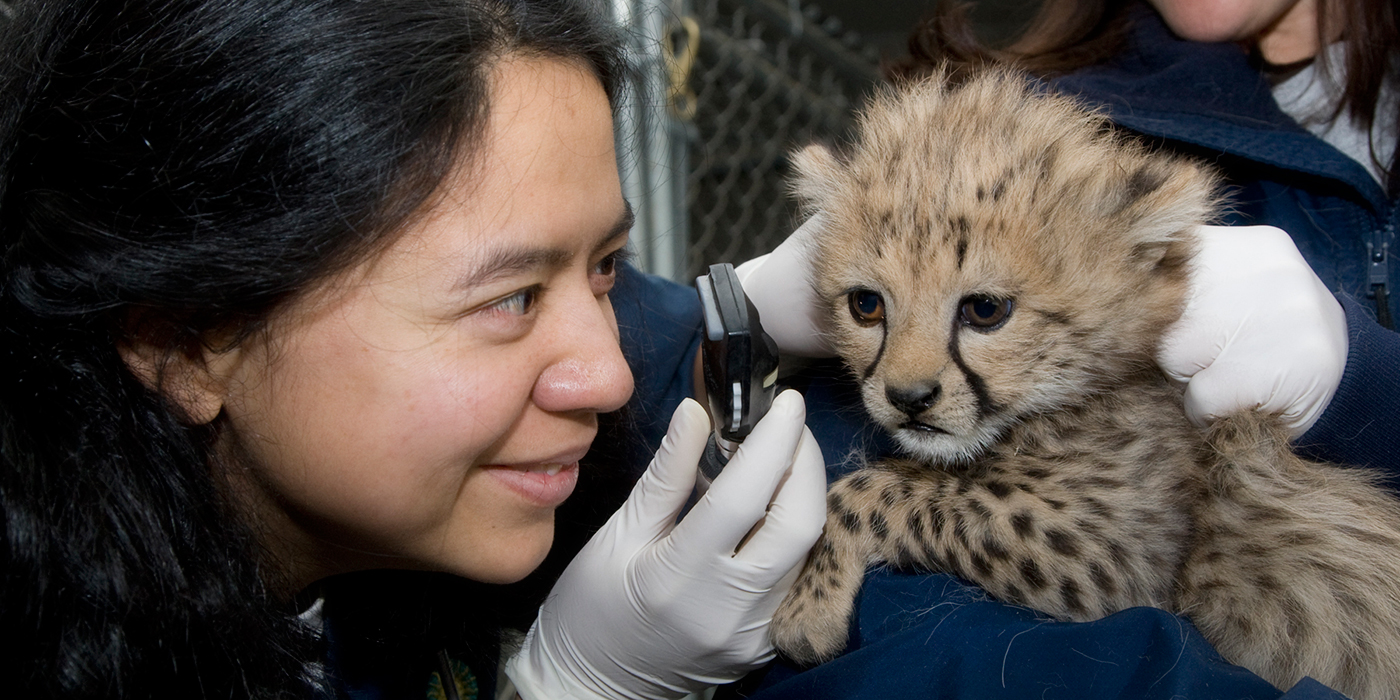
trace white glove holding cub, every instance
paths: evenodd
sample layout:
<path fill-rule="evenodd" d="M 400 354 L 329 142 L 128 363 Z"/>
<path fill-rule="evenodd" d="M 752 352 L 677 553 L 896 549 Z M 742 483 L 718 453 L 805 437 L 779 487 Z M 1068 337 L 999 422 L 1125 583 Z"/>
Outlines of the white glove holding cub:
<path fill-rule="evenodd" d="M 1279 414 L 1296 438 L 1314 425 L 1336 392 L 1344 370 L 1349 347 L 1346 315 L 1339 303 L 1305 261 L 1286 232 L 1271 226 L 1231 227 L 1200 226 L 1197 230 L 1201 248 L 1193 260 L 1190 297 L 1181 319 L 1168 329 L 1158 353 L 1158 363 L 1172 378 L 1186 383 L 1185 402 L 1188 418 L 1201 427 L 1224 414 L 1251 408 Z"/>
<path fill-rule="evenodd" d="M 525 700 L 678 698 L 706 687 L 736 680 L 775 656 L 767 632 L 774 611 L 785 596 L 825 522 L 825 470 L 820 448 L 804 425 L 805 406 L 798 392 L 783 392 L 705 494 L 680 523 L 674 522 L 694 488 L 698 464 L 710 433 L 709 416 L 699 404 L 688 399 L 676 410 L 660 450 L 622 508 L 595 534 L 558 580 L 519 652 L 508 661 L 505 671 Z"/>
<path fill-rule="evenodd" d="M 744 263 L 735 270 L 746 293 L 757 309 L 764 329 L 774 340 L 783 354 L 810 357 L 834 357 L 834 349 L 819 331 L 822 309 L 811 285 L 811 259 L 814 254 L 813 244 L 821 226 L 821 218 L 819 214 L 811 217 L 772 252 Z"/>
<path fill-rule="evenodd" d="M 1305 261 L 1285 231 L 1269 226 L 1237 227 L 1200 226 L 1197 230 L 1201 247 L 1193 262 L 1188 303 L 1181 319 L 1167 330 L 1157 358 L 1163 370 L 1186 385 L 1185 404 L 1188 417 L 1199 426 L 1238 410 L 1257 409 L 1280 414 L 1295 438 L 1313 426 L 1336 393 L 1349 351 L 1345 311 Z M 784 353 L 805 356 L 831 356 L 834 352 L 818 330 L 819 307 L 810 287 L 811 243 L 819 233 L 820 215 L 808 220 L 771 254 L 749 261 L 737 269 L 744 288 L 760 312 L 763 323 Z"/>

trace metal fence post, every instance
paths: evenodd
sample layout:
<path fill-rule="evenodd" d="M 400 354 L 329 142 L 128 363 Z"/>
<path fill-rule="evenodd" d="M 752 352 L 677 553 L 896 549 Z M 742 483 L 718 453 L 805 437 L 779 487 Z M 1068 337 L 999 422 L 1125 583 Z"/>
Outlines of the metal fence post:
<path fill-rule="evenodd" d="M 612 9 L 616 18 L 628 31 L 628 49 L 632 63 L 638 70 L 638 86 L 628 93 L 619 109 L 618 130 L 619 164 L 622 173 L 624 195 L 633 207 L 637 219 L 631 237 L 638 266 L 648 272 L 686 283 L 687 219 L 685 212 L 686 152 L 683 128 L 667 111 L 669 72 L 663 47 L 663 36 L 678 13 L 667 0 L 613 0 Z"/>

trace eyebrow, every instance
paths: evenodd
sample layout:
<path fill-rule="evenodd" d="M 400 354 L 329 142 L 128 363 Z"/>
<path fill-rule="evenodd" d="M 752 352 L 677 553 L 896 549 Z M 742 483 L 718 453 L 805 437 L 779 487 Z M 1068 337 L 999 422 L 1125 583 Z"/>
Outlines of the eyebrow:
<path fill-rule="evenodd" d="M 459 289 L 469 289 L 531 270 L 562 267 L 572 259 L 573 253 L 565 249 L 547 248 L 502 247 L 489 252 L 484 260 L 460 279 L 455 286 Z M 609 247 L 628 234 L 635 222 L 635 215 L 629 202 L 624 201 L 624 210 L 594 248 L 595 251 Z"/>

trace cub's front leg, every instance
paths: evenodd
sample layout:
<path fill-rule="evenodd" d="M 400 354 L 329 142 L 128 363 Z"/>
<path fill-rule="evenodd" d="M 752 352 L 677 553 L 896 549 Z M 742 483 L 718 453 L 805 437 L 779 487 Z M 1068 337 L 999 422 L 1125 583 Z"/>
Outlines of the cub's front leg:
<path fill-rule="evenodd" d="M 920 536 L 928 534 L 921 522 L 914 530 L 912 519 L 898 527 L 891 527 L 890 518 L 921 511 L 924 504 L 910 504 L 915 489 L 908 473 L 878 465 L 851 473 L 830 485 L 826 525 L 795 585 L 774 615 L 772 634 L 775 646 L 790 658 L 809 665 L 831 659 L 844 648 L 854 601 L 868 566 L 881 562 L 927 564 L 928 557 L 909 556 L 909 547 L 925 547 Z"/>
<path fill-rule="evenodd" d="M 1091 620 L 1134 605 L 1162 605 L 1168 600 L 1187 530 L 1184 519 L 1172 515 L 1167 502 L 1155 507 L 1125 480 L 1049 472 L 1039 458 L 1023 456 L 984 464 L 966 473 L 953 473 L 907 460 L 892 460 L 854 472 L 831 485 L 825 531 L 792 591 L 774 616 L 774 645 L 797 661 L 814 662 L 831 658 L 843 649 L 855 597 L 867 566 L 883 562 L 951 573 L 973 582 L 1004 602 L 1026 605 L 1063 620 Z"/>

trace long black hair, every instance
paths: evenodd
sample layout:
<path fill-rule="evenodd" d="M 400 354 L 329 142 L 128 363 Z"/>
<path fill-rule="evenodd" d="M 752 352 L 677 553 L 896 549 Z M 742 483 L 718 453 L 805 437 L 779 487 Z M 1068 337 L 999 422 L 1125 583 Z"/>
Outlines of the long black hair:
<path fill-rule="evenodd" d="M 592 68 L 615 104 L 626 71 L 613 29 L 580 0 L 20 0 L 0 39 L 0 265 L 0 503 L 3 537 L 0 628 L 12 644 L 0 660 L 0 676 L 15 697 L 279 697 L 306 693 L 316 652 L 313 636 L 304 632 L 252 532 L 224 497 L 210 467 L 219 421 L 200 427 L 183 420 L 179 404 L 129 371 L 117 348 L 135 341 L 174 357 L 237 344 L 258 331 L 273 312 L 328 276 L 381 249 L 430 198 L 455 164 L 475 153 L 487 113 L 487 73 L 494 59 L 514 51 L 576 60 Z"/>

